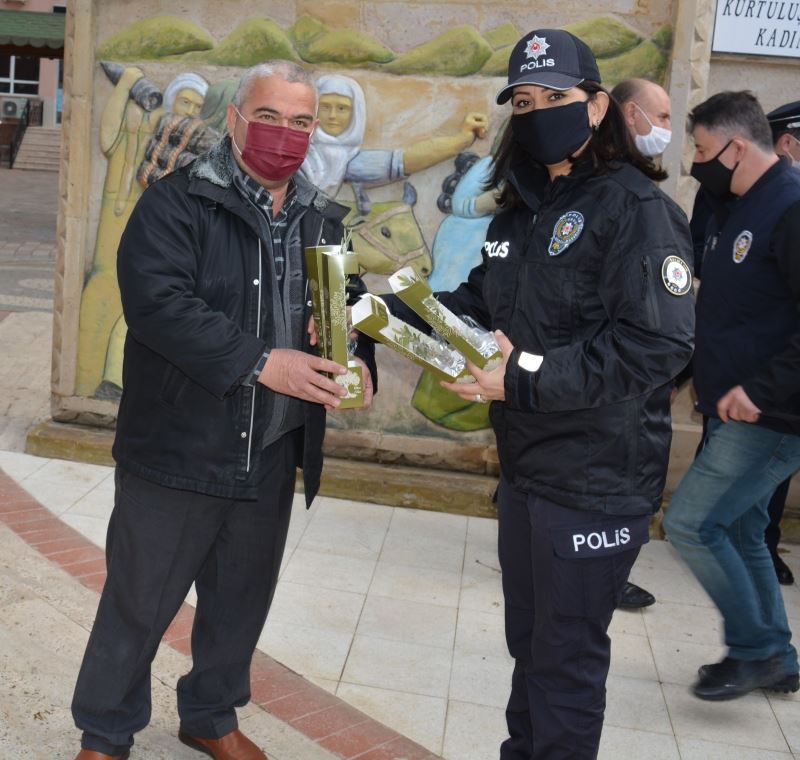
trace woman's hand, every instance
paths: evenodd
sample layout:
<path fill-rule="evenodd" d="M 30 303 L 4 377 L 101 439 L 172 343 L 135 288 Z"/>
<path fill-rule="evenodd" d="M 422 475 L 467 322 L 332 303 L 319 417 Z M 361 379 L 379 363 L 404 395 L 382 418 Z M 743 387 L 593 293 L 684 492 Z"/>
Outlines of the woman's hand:
<path fill-rule="evenodd" d="M 457 394 L 466 401 L 485 403 L 491 401 L 505 401 L 505 394 L 504 381 L 507 364 L 514 347 L 508 338 L 500 330 L 496 330 L 495 335 L 503 355 L 502 364 L 489 372 L 480 369 L 471 362 L 467 361 L 467 367 L 471 374 L 475 377 L 476 383 L 452 383 L 441 381 L 441 386 L 446 389 Z"/>

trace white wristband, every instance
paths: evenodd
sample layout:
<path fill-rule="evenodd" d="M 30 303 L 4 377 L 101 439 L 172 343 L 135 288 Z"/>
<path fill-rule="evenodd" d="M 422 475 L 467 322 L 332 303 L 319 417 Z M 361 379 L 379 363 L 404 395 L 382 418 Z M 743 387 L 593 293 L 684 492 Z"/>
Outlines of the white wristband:
<path fill-rule="evenodd" d="M 543 362 L 544 358 L 542 355 L 538 355 L 526 352 L 521 352 L 518 359 L 518 364 L 520 368 L 532 373 L 539 370 Z"/>

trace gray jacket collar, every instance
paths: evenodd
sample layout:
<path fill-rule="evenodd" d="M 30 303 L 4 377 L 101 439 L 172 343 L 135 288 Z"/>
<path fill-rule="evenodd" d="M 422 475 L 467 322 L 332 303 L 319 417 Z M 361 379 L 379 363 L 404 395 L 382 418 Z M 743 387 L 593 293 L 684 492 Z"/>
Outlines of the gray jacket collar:
<path fill-rule="evenodd" d="M 192 164 L 189 171 L 190 180 L 204 180 L 221 189 L 226 190 L 231 189 L 233 184 L 233 157 L 230 137 L 226 135 L 208 152 L 199 156 Z M 298 171 L 292 178 L 296 189 L 296 198 L 298 202 L 307 207 L 312 206 L 318 211 L 322 212 L 329 204 L 335 205 L 331 199 L 306 180 Z"/>

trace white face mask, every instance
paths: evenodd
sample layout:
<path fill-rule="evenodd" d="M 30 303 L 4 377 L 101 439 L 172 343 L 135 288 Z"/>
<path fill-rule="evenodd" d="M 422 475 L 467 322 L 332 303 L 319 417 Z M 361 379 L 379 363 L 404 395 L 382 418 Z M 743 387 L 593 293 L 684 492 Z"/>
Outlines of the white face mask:
<path fill-rule="evenodd" d="M 654 157 L 662 154 L 671 141 L 672 131 L 661 127 L 654 125 L 645 112 L 638 104 L 634 103 L 647 121 L 651 128 L 650 132 L 645 135 L 636 134 L 634 138 L 635 144 L 638 150 L 644 155 L 650 157 Z"/>

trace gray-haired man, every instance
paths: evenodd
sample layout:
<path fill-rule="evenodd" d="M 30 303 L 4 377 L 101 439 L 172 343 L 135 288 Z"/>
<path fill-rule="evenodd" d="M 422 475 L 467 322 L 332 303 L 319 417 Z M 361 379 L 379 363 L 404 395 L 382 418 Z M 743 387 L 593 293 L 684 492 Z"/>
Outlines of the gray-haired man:
<path fill-rule="evenodd" d="M 316 94 L 309 75 L 298 65 L 274 60 L 246 72 L 228 114 L 228 135 L 206 155 L 148 187 L 134 210 L 119 247 L 118 274 L 128 332 L 123 373 L 124 385 L 113 452 L 117 463 L 115 503 L 106 544 L 108 576 L 76 686 L 72 713 L 83 734 L 78 760 L 127 759 L 134 736 L 150 719 L 150 666 L 162 636 L 194 582 L 198 596 L 192 639 L 193 670 L 177 682 L 180 740 L 217 760 L 265 760 L 264 752 L 238 730 L 235 708 L 248 702 L 250 662 L 274 593 L 289 524 L 297 466 L 303 468 L 307 504 L 319 487 L 326 408 L 336 408 L 344 389 L 320 372 L 345 373 L 345 368 L 316 356 L 310 345 L 303 246 L 340 242 L 345 208 L 332 203 L 297 174 L 316 123 Z M 365 345 L 360 353 L 374 372 L 374 359 Z M 372 399 L 369 380 L 364 400 Z"/>

